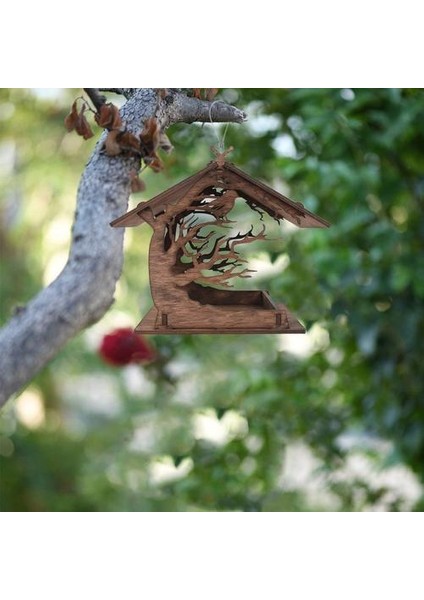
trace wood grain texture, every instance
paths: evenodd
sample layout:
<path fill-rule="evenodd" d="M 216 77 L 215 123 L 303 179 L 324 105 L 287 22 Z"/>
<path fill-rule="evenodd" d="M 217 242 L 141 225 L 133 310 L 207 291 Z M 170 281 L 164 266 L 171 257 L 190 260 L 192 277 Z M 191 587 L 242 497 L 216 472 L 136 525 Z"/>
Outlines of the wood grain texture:
<path fill-rule="evenodd" d="M 287 318 L 287 322 L 284 322 L 280 325 L 273 323 L 272 326 L 258 326 L 252 327 L 250 322 L 246 322 L 246 316 L 250 312 L 254 320 L 256 317 L 255 311 L 246 310 L 244 313 L 244 322 L 238 327 L 229 326 L 227 321 L 227 325 L 217 330 L 216 322 L 212 323 L 209 321 L 203 324 L 198 324 L 194 325 L 191 323 L 187 326 L 172 327 L 165 324 L 157 324 L 157 312 L 156 308 L 152 308 L 149 312 L 135 328 L 135 332 L 139 333 L 143 335 L 150 334 L 165 334 L 169 335 L 200 334 L 267 334 L 271 333 L 288 334 L 301 334 L 305 333 L 305 329 L 292 313 L 290 312 L 284 304 L 277 304 L 276 309 Z M 252 321 L 256 326 L 256 320 Z M 232 313 L 228 312 L 227 315 Z"/>
<path fill-rule="evenodd" d="M 304 333 L 305 329 L 283 304 L 274 304 L 266 291 L 228 291 L 232 278 L 249 277 L 250 270 L 238 253 L 238 247 L 265 238 L 265 226 L 255 234 L 253 226 L 248 232 L 229 233 L 233 222 L 228 218 L 237 198 L 242 198 L 251 209 L 261 214 L 266 213 L 278 221 L 285 219 L 300 227 L 329 227 L 328 222 L 309 211 L 301 204 L 293 201 L 251 177 L 225 160 L 226 153 L 222 153 L 202 170 L 158 195 L 148 202 L 141 203 L 134 209 L 111 223 L 113 227 L 136 226 L 146 221 L 153 229 L 149 253 L 149 276 L 154 307 L 136 328 L 136 332 L 176 334 L 187 333 Z"/>

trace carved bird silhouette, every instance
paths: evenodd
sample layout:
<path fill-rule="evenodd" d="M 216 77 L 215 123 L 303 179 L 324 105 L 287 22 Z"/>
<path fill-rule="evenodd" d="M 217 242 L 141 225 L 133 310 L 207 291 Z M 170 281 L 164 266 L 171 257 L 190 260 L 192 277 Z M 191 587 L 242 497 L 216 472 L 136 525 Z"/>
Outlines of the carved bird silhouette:
<path fill-rule="evenodd" d="M 239 195 L 236 190 L 226 190 L 222 195 L 217 197 L 213 199 L 207 204 L 208 208 L 208 212 L 214 215 L 217 219 L 221 218 L 225 216 L 233 209 L 236 199 Z"/>

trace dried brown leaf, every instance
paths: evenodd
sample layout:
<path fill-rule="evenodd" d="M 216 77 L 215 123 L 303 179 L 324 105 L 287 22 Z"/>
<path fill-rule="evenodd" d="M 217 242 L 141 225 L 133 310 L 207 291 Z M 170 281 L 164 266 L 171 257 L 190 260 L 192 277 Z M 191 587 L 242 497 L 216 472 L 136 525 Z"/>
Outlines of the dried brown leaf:
<path fill-rule="evenodd" d="M 155 117 L 151 117 L 145 121 L 143 130 L 140 134 L 141 146 L 143 156 L 153 156 L 160 143 L 160 139 L 161 133 L 160 126 L 158 121 Z"/>
<path fill-rule="evenodd" d="M 87 105 L 84 103 L 79 113 L 75 124 L 75 128 L 76 132 L 86 140 L 90 138 L 94 135 L 88 122 L 84 114 L 87 109 Z"/>
<path fill-rule="evenodd" d="M 119 155 L 122 151 L 121 147 L 117 139 L 120 133 L 118 130 L 111 130 L 108 135 L 105 142 L 105 151 L 108 156 L 115 156 Z"/>
<path fill-rule="evenodd" d="M 145 121 L 143 130 L 140 134 L 141 141 L 145 144 L 152 144 L 157 145 L 159 140 L 160 130 L 158 121 L 155 117 L 151 117 Z"/>
<path fill-rule="evenodd" d="M 112 103 L 106 103 L 101 106 L 99 111 L 95 115 L 95 119 L 99 126 L 110 130 L 115 129 L 119 129 L 122 125 L 122 120 L 119 113 L 119 109 Z"/>
<path fill-rule="evenodd" d="M 137 173 L 135 170 L 131 170 L 130 172 L 131 192 L 134 193 L 140 192 L 145 190 L 146 188 L 145 183 L 139 178 Z"/>
<path fill-rule="evenodd" d="M 128 131 L 124 131 L 119 133 L 117 140 L 120 145 L 122 150 L 126 151 L 133 152 L 140 154 L 140 141 L 135 135 Z"/>
<path fill-rule="evenodd" d="M 105 142 L 105 147 L 106 153 L 110 156 L 115 156 L 124 152 L 140 154 L 140 141 L 135 135 L 128 131 L 121 132 L 121 131 L 115 129 L 110 131 Z"/>
<path fill-rule="evenodd" d="M 207 88 L 209 89 L 205 89 L 205 99 L 208 101 L 212 101 L 215 97 L 217 94 L 219 90 L 219 88 Z"/>
<path fill-rule="evenodd" d="M 77 101 L 75 100 L 72 105 L 70 113 L 67 115 L 64 121 L 65 126 L 68 132 L 74 131 L 76 123 L 78 119 L 77 105 Z"/>
<path fill-rule="evenodd" d="M 201 97 L 201 88 L 194 88 L 192 89 L 193 93 L 193 96 L 196 98 L 200 99 Z"/>
<path fill-rule="evenodd" d="M 164 165 L 161 159 L 156 155 L 154 155 L 148 163 L 149 167 L 155 172 L 157 173 L 163 170 L 164 166 Z"/>

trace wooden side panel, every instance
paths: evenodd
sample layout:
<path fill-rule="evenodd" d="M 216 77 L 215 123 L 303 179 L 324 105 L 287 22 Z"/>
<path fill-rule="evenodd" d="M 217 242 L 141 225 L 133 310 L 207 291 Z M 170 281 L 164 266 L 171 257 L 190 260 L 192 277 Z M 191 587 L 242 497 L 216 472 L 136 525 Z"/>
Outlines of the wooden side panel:
<path fill-rule="evenodd" d="M 230 306 L 216 307 L 199 307 L 198 311 L 188 315 L 184 310 L 180 311 L 177 310 L 168 315 L 168 326 L 172 328 L 177 328 L 191 327 L 196 328 L 201 327 L 212 330 L 229 329 L 245 329 L 248 327 L 252 329 L 271 329 L 275 327 L 277 323 L 276 312 L 272 310 L 266 310 L 258 308 Z"/>

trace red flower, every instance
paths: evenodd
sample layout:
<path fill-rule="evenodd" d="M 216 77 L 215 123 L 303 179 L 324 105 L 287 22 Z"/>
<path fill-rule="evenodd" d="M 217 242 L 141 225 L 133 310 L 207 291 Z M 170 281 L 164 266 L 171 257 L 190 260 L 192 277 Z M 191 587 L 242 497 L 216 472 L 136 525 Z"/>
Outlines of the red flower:
<path fill-rule="evenodd" d="M 120 366 L 126 365 L 132 363 L 145 363 L 152 362 L 156 357 L 154 350 L 141 335 L 135 334 L 131 328 L 119 328 L 104 336 L 101 345 L 99 349 L 99 353 L 105 362 L 113 365 Z"/>

